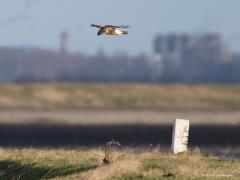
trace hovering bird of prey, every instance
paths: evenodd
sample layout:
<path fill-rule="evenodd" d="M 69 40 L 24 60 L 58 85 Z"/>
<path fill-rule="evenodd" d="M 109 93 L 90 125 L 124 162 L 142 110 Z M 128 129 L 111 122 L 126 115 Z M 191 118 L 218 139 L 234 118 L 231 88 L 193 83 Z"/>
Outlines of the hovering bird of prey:
<path fill-rule="evenodd" d="M 119 29 L 122 28 L 129 28 L 129 26 L 121 26 L 107 25 L 103 26 L 94 24 L 91 24 L 91 27 L 94 27 L 99 28 L 98 34 L 99 36 L 102 35 L 127 35 L 128 33 L 128 31 L 124 31 Z"/>

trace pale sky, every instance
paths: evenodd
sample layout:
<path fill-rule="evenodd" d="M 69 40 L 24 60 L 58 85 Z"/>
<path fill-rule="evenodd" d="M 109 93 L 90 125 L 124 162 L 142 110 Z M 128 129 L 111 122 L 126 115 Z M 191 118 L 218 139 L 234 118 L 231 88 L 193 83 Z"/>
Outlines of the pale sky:
<path fill-rule="evenodd" d="M 240 52 L 240 23 L 238 23 L 240 15 L 240 0 L 140 0 L 122 0 L 118 1 L 108 0 L 14 0 L 0 0 L 0 46 L 33 46 L 57 50 L 59 47 L 59 35 L 62 30 L 67 30 L 70 37 L 70 46 L 72 51 L 77 52 L 82 52 L 90 54 L 95 53 L 99 48 L 103 49 L 106 53 L 113 54 L 118 51 L 122 52 L 126 52 L 132 55 L 144 52 L 150 54 L 152 53 L 152 40 L 157 33 L 180 32 L 199 33 L 210 32 L 218 32 L 222 34 L 224 38 L 236 51 Z M 129 35 L 120 37 L 97 37 L 97 29 L 89 27 L 91 23 L 101 24 L 130 25 Z"/>

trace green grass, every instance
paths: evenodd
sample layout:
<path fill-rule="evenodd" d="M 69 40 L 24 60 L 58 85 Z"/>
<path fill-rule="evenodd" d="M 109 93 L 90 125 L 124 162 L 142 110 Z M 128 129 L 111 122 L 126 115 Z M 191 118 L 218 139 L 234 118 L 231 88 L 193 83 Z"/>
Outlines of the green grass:
<path fill-rule="evenodd" d="M 78 152 L 69 152 L 65 154 L 62 152 L 38 150 L 28 149 L 24 149 L 22 150 L 4 150 L 4 154 L 0 158 L 0 179 L 12 180 L 13 179 L 31 180 L 38 179 L 49 179 L 61 176 L 66 176 L 72 174 L 81 172 L 85 172 L 89 170 L 97 168 L 99 166 L 96 160 L 92 158 L 83 158 L 81 153 L 79 157 L 77 156 Z M 73 157 L 78 157 L 77 160 Z"/>
<path fill-rule="evenodd" d="M 94 165 L 88 162 L 83 162 L 82 164 L 74 165 L 70 165 L 66 163 L 56 162 L 55 166 L 41 165 L 37 164 L 22 164 L 21 161 L 11 161 L 5 160 L 0 163 L 0 169 L 3 169 L 2 173 L 1 178 L 6 179 L 10 179 L 8 180 L 15 178 L 28 179 L 53 178 L 59 176 L 65 176 L 73 173 L 82 172 L 95 168 L 96 168 L 96 165 Z"/>
<path fill-rule="evenodd" d="M 18 84 L 0 85 L 0 109 L 17 109 L 21 108 L 26 109 L 111 109 L 126 109 L 139 110 L 143 109 L 156 110 L 240 110 L 240 85 L 198 85 L 194 86 L 190 85 L 162 85 L 140 84 L 103 84 L 98 84 Z"/>
<path fill-rule="evenodd" d="M 139 153 L 135 153 L 131 150 L 117 151 L 111 154 L 111 165 L 105 166 L 101 163 L 104 156 L 104 151 L 100 149 L 78 150 L 44 149 L 35 149 L 27 148 L 25 149 L 0 149 L 0 180 L 6 180 L 18 179 L 22 180 L 55 179 L 62 180 L 75 179 L 90 180 L 94 179 L 119 180 L 142 180 L 173 179 L 226 179 L 240 179 L 240 161 L 235 160 L 222 160 L 215 157 L 205 157 L 197 153 L 191 153 L 175 155 L 167 154 L 163 154 L 155 151 Z"/>

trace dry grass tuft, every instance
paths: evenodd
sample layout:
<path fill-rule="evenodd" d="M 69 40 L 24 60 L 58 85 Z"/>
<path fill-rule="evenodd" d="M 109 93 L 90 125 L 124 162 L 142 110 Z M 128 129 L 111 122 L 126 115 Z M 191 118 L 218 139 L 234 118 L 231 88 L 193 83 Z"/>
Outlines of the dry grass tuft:
<path fill-rule="evenodd" d="M 111 160 L 110 161 L 111 157 L 110 158 L 111 151 L 111 147 L 115 147 L 113 146 L 118 147 L 122 146 L 121 145 L 119 142 L 112 139 L 112 140 L 107 142 L 105 146 L 105 155 L 103 160 L 103 164 L 105 165 L 109 165 Z"/>
<path fill-rule="evenodd" d="M 4 153 L 4 149 L 2 148 L 0 148 L 0 155 L 1 157 Z"/>
<path fill-rule="evenodd" d="M 87 172 L 83 175 L 82 174 L 81 178 L 91 180 L 103 180 L 109 178 L 113 176 L 119 175 L 123 173 L 134 172 L 138 172 L 142 162 L 133 155 L 129 154 L 122 155 L 122 153 L 115 153 L 114 156 L 115 161 L 114 161 L 107 166 L 103 166 L 94 170 Z"/>

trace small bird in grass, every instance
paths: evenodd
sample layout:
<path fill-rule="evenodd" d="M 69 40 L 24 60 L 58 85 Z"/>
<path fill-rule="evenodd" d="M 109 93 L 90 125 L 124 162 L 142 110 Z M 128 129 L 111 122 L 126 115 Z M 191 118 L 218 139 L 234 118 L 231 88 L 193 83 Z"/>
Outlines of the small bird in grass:
<path fill-rule="evenodd" d="M 128 26 L 122 26 L 108 25 L 100 26 L 102 25 L 91 24 L 91 27 L 94 27 L 99 28 L 98 34 L 99 36 L 102 35 L 127 35 L 128 33 L 128 31 L 124 31 L 119 29 L 122 28 L 131 28 Z"/>

